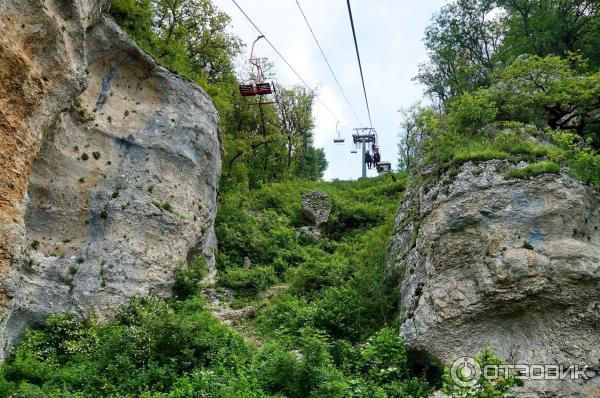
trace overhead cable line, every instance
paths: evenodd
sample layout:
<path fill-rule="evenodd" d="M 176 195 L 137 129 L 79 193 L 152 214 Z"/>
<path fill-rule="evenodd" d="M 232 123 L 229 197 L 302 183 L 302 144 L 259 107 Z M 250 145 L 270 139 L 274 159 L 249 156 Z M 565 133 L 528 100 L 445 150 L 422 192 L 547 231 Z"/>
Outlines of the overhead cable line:
<path fill-rule="evenodd" d="M 364 77 L 361 60 L 358 46 L 356 32 L 354 24 L 352 12 L 351 7 L 350 0 L 347 0 L 347 5 L 351 24 L 354 41 L 357 56 L 364 94 L 368 114 L 370 126 L 372 129 L 372 122 L 370 108 L 368 100 L 367 94 Z"/>
<path fill-rule="evenodd" d="M 296 70 L 273 44 L 269 39 L 258 27 L 248 15 L 241 7 L 236 0 L 232 0 L 236 6 L 244 16 L 266 41 L 275 52 L 284 62 L 292 71 L 309 91 L 324 107 L 336 120 L 340 121 L 340 120 L 319 96 L 315 92 L 305 80 L 301 76 Z"/>
<path fill-rule="evenodd" d="M 295 0 L 300 12 L 302 15 L 307 26 L 311 33 L 313 38 L 321 53 L 338 87 L 350 109 L 354 115 L 357 121 L 362 125 L 359 118 L 352 105 L 348 99 L 334 71 L 326 56 L 324 51 L 319 42 L 298 0 Z"/>

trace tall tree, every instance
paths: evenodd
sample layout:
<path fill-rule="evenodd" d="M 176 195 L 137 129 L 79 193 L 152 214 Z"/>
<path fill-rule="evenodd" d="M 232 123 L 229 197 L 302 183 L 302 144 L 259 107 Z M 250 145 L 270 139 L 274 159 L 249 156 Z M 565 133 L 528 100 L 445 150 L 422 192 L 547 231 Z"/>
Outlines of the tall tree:
<path fill-rule="evenodd" d="M 489 75 L 494 65 L 494 57 L 502 38 L 502 31 L 500 22 L 492 13 L 495 9 L 495 3 L 491 0 L 459 0 L 442 8 L 440 12 L 434 16 L 433 23 L 427 27 L 424 40 L 429 54 L 429 62 L 421 65 L 417 79 L 427 86 L 428 93 L 434 97 L 443 101 L 457 94 L 485 85 L 489 82 Z"/>
<path fill-rule="evenodd" d="M 289 169 L 292 165 L 293 157 L 299 151 L 305 151 L 308 146 L 312 146 L 312 134 L 314 127 L 314 122 L 312 112 L 314 98 L 314 94 L 299 86 L 289 89 L 279 86 L 276 91 L 276 107 L 278 114 L 282 132 L 285 136 L 287 141 L 287 165 Z M 297 157 L 303 161 L 303 156 Z"/>
<path fill-rule="evenodd" d="M 399 170 L 404 171 L 409 171 L 414 164 L 417 154 L 417 148 L 421 138 L 419 133 L 418 124 L 418 119 L 422 108 L 420 103 L 416 103 L 407 108 L 402 108 L 398 111 L 401 115 L 400 130 L 399 136 L 400 140 L 398 146 L 398 154 Z"/>
<path fill-rule="evenodd" d="M 522 54 L 528 54 L 542 56 L 552 55 L 565 56 L 576 51 L 589 60 L 592 67 L 600 67 L 600 49 L 597 44 L 600 37 L 600 2 L 596 0 L 499 0 L 498 4 L 505 9 L 506 13 L 503 22 L 506 28 L 506 39 L 502 47 L 503 58 L 515 57 Z"/>

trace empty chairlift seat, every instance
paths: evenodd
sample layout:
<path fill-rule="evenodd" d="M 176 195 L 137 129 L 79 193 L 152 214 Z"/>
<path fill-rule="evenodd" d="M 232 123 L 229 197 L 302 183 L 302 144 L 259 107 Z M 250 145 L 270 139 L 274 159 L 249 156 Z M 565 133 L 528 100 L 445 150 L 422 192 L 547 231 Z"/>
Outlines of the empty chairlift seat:
<path fill-rule="evenodd" d="M 271 83 L 267 82 L 268 83 L 257 83 L 256 86 L 256 94 L 259 95 L 269 95 L 273 93 Z"/>
<path fill-rule="evenodd" d="M 240 94 L 243 96 L 253 96 L 257 95 L 257 91 L 255 88 L 253 84 L 240 84 L 239 87 Z"/>

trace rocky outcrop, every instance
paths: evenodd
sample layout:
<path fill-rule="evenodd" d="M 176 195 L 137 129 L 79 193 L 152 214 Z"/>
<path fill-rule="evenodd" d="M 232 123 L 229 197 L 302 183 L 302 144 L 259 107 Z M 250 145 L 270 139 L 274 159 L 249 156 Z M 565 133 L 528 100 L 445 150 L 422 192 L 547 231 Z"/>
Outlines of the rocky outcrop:
<path fill-rule="evenodd" d="M 301 238 L 310 241 L 315 241 L 319 239 L 325 231 L 331 212 L 332 206 L 330 198 L 326 193 L 318 191 L 311 191 L 304 194 L 301 199 L 301 205 L 303 213 L 306 219 L 314 225 L 301 227 L 297 230 Z"/>
<path fill-rule="evenodd" d="M 0 88 L 0 130 L 2 137 L 0 200 L 0 273 L 3 290 L 2 347 L 13 344 L 24 326 L 42 321 L 50 313 L 67 311 L 80 315 L 94 313 L 101 317 L 111 316 L 115 306 L 138 294 L 170 295 L 174 268 L 199 255 L 204 256 L 214 272 L 216 194 L 221 164 L 217 114 L 207 93 L 158 66 L 121 32 L 117 26 L 101 15 L 102 1 L 45 2 L 43 7 L 32 1 L 18 1 L 0 4 Z"/>
<path fill-rule="evenodd" d="M 48 128 L 55 115 L 67 106 L 86 87 L 84 42 L 86 29 L 96 23 L 104 1 L 57 2 L 52 0 L 42 3 L 31 0 L 0 1 L 0 135 L 0 168 L 1 172 L 0 187 L 0 275 L 5 275 L 11 267 L 13 257 L 19 253 L 19 247 L 24 235 L 23 216 L 25 209 L 25 194 L 31 167 L 41 144 L 42 133 Z M 6 308 L 8 300 L 4 289 L 0 287 L 0 308 Z"/>
<path fill-rule="evenodd" d="M 391 244 L 391 266 L 397 268 L 403 275 L 401 307 L 405 319 L 401 329 L 413 356 L 429 363 L 437 361 L 447 364 L 462 356 L 474 356 L 488 346 L 508 364 L 588 364 L 598 367 L 600 355 L 600 194 L 564 173 L 543 175 L 527 180 L 508 180 L 504 178 L 505 171 L 516 166 L 504 161 L 490 161 L 479 164 L 466 163 L 457 170 L 445 174 L 427 187 L 416 184 L 403 203 L 396 221 L 396 231 Z M 593 377 L 586 382 L 552 381 L 527 381 L 521 394 L 533 397 L 583 397 L 600 396 L 600 377 Z"/>

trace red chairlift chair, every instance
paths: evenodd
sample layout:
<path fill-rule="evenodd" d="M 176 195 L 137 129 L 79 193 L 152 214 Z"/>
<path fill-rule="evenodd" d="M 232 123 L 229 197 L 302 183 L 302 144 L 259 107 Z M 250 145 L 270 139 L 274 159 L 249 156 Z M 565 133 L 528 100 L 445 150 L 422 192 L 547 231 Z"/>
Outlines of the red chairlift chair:
<path fill-rule="evenodd" d="M 256 69 L 256 75 L 254 81 L 249 81 L 239 84 L 239 90 L 241 95 L 245 97 L 249 97 L 269 95 L 273 94 L 275 90 L 274 84 L 271 82 L 264 82 L 265 78 L 261 64 L 261 58 L 254 58 L 254 49 L 257 42 L 265 36 L 260 36 L 253 42 L 252 46 L 249 61 Z M 259 101 L 259 105 L 264 102 Z"/>

